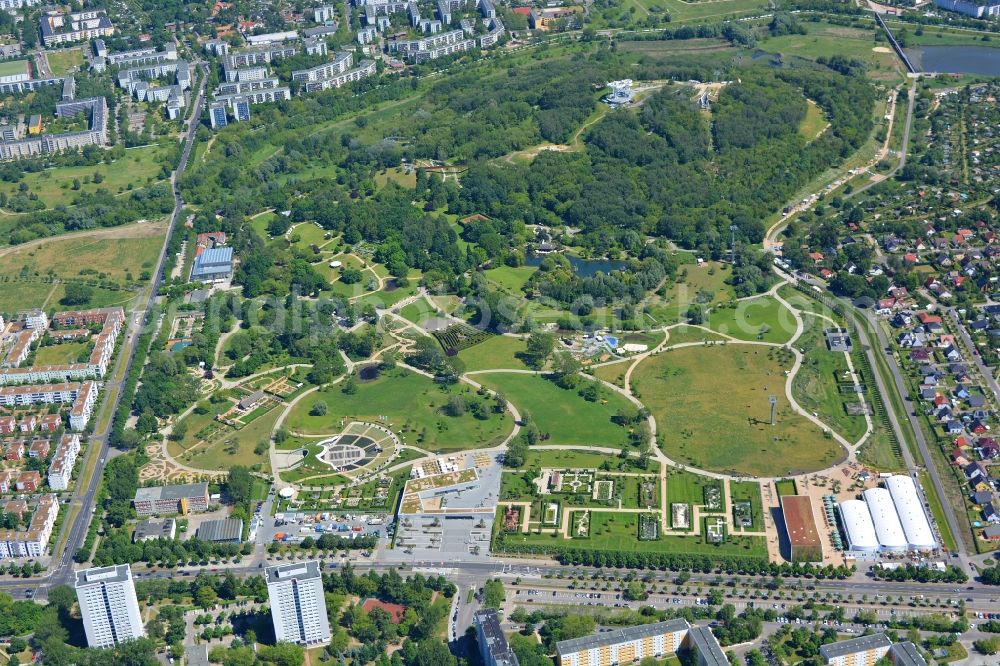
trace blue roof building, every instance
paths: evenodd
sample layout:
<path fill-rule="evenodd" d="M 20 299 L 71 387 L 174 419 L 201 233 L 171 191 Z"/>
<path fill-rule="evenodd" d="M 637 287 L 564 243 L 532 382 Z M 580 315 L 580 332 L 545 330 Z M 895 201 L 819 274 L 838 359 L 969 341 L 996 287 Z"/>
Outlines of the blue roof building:
<path fill-rule="evenodd" d="M 191 274 L 191 281 L 210 282 L 220 282 L 232 276 L 233 247 L 217 247 L 206 249 L 196 257 Z"/>

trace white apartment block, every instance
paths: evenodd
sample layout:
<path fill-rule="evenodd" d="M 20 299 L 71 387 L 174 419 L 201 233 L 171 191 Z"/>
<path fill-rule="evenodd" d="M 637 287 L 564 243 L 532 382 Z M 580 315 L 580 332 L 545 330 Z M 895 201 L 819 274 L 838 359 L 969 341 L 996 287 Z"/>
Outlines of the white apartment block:
<path fill-rule="evenodd" d="M 0 388 L 0 406 L 13 407 L 41 404 L 72 403 L 70 411 L 70 426 L 75 430 L 85 430 L 98 396 L 98 387 L 94 381 L 52 384 L 8 386 Z"/>
<path fill-rule="evenodd" d="M 326 609 L 321 572 L 317 560 L 301 563 L 292 563 L 265 568 L 265 574 L 276 640 L 312 645 L 329 641 L 331 632 Z"/>
<path fill-rule="evenodd" d="M 115 29 L 103 9 L 97 9 L 65 14 L 56 11 L 48 13 L 41 18 L 40 25 L 42 37 L 44 45 L 48 47 L 59 44 L 68 43 L 114 35 Z"/>
<path fill-rule="evenodd" d="M 40 557 L 44 555 L 58 514 L 59 505 L 54 495 L 48 494 L 40 497 L 29 526 L 26 530 L 8 530 L 0 531 L 0 559 L 28 557 Z"/>
<path fill-rule="evenodd" d="M 336 88 L 351 82 L 359 80 L 375 75 L 376 71 L 376 63 L 371 60 L 362 60 L 358 67 L 322 80 L 307 82 L 304 89 L 305 92 L 312 92 Z"/>
<path fill-rule="evenodd" d="M 0 9 L 7 10 L 14 10 L 35 6 L 41 3 L 41 0 L 0 0 Z"/>
<path fill-rule="evenodd" d="M 296 70 L 292 72 L 292 80 L 297 81 L 317 81 L 331 78 L 350 69 L 353 62 L 353 55 L 349 52 L 342 52 L 337 54 L 333 60 L 315 67 L 303 70 Z"/>
<path fill-rule="evenodd" d="M 49 324 L 48 317 L 44 311 L 39 309 L 21 312 L 16 315 L 16 319 L 23 322 L 25 327 L 31 329 L 47 329 Z"/>
<path fill-rule="evenodd" d="M 78 434 L 73 433 L 63 435 L 53 455 L 48 472 L 48 485 L 53 490 L 66 490 L 69 486 L 73 470 L 80 448 L 80 439 Z"/>
<path fill-rule="evenodd" d="M 102 648 L 112 647 L 127 641 L 141 638 L 145 635 L 129 564 L 77 571 L 75 586 L 89 647 Z"/>

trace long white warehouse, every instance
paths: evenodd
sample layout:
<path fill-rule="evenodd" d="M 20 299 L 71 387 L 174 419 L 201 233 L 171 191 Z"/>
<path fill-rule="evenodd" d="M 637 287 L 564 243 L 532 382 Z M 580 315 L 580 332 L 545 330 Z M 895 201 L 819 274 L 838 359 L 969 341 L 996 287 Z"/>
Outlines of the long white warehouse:
<path fill-rule="evenodd" d="M 907 541 L 890 494 L 885 488 L 872 488 L 864 491 L 863 496 L 871 515 L 875 530 L 882 551 L 907 551 Z"/>
<path fill-rule="evenodd" d="M 935 550 L 938 546 L 928 519 L 920 500 L 913 480 L 908 475 L 895 475 L 885 479 L 885 484 L 894 504 L 910 550 Z"/>
<path fill-rule="evenodd" d="M 858 500 L 848 500 L 839 504 L 839 509 L 847 537 L 849 550 L 861 552 L 877 552 L 879 548 L 879 543 L 869 509 L 865 502 Z"/>

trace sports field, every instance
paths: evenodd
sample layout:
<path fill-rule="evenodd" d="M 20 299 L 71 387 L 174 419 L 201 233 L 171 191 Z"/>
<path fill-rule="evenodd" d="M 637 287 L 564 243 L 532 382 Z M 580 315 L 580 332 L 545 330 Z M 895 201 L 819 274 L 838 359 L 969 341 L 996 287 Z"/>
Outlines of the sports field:
<path fill-rule="evenodd" d="M 476 380 L 490 388 L 502 392 L 522 415 L 529 411 L 532 420 L 543 434 L 544 444 L 563 445 L 583 445 L 619 448 L 627 444 L 628 431 L 611 421 L 618 410 L 634 413 L 637 409 L 623 397 L 607 388 L 602 389 L 601 399 L 591 403 L 578 394 L 578 390 L 589 385 L 590 380 L 581 379 L 577 389 L 564 389 L 548 379 L 540 376 L 508 373 L 491 373 L 474 376 Z"/>
<path fill-rule="evenodd" d="M 381 416 L 387 416 L 386 425 L 399 435 L 405 443 L 427 450 L 444 452 L 496 446 L 513 430 L 513 420 L 509 414 L 490 414 L 487 420 L 478 419 L 468 410 L 460 416 L 445 415 L 445 408 L 452 396 L 462 394 L 468 403 L 476 397 L 467 385 L 443 386 L 434 383 L 430 378 L 400 369 L 383 375 L 372 381 L 358 383 L 356 393 L 344 393 L 340 384 L 314 393 L 298 402 L 284 423 L 290 431 L 307 435 L 321 435 L 341 432 L 341 420 L 379 422 Z M 309 412 L 317 401 L 327 402 L 328 410 L 324 416 L 313 416 Z"/>
<path fill-rule="evenodd" d="M 85 63 L 85 57 L 81 47 L 76 47 L 46 51 L 46 57 L 53 76 L 62 76 L 71 68 L 78 68 Z"/>
<path fill-rule="evenodd" d="M 792 366 L 791 356 L 777 349 L 743 345 L 682 348 L 645 359 L 632 374 L 632 388 L 656 418 L 658 431 L 664 434 L 664 452 L 673 459 L 702 469 L 768 477 L 794 472 L 798 473 L 827 468 L 841 457 L 843 451 L 835 441 L 825 438 L 817 426 L 793 412 L 784 396 L 785 371 Z M 776 426 L 770 426 L 769 395 L 778 396 Z"/>
<path fill-rule="evenodd" d="M 27 60 L 11 60 L 0 62 L 0 77 L 4 77 L 13 76 L 21 74 L 30 73 L 29 64 Z"/>

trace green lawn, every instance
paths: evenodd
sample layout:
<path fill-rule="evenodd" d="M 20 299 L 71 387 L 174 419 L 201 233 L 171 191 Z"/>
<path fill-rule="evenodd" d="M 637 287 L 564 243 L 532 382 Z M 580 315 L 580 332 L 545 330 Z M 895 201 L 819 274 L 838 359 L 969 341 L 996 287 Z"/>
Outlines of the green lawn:
<path fill-rule="evenodd" d="M 72 67 L 78 68 L 84 64 L 85 58 L 82 47 L 69 48 L 54 50 L 47 50 L 46 57 L 53 76 L 62 76 Z"/>
<path fill-rule="evenodd" d="M 815 139 L 828 125 L 826 118 L 822 110 L 816 103 L 807 99 L 808 103 L 806 115 L 800 124 L 798 130 L 800 135 L 808 140 Z"/>
<path fill-rule="evenodd" d="M 698 21 L 754 12 L 766 7 L 767 3 L 763 0 L 714 0 L 702 2 L 691 2 L 684 0 L 634 0 L 636 6 L 648 13 L 650 9 L 657 7 L 668 12 L 673 22 Z"/>
<path fill-rule="evenodd" d="M 667 485 L 667 503 L 686 503 L 694 505 L 704 505 L 704 486 L 709 485 L 717 485 L 721 488 L 720 482 L 710 477 L 696 474 L 682 469 L 668 468 Z"/>
<path fill-rule="evenodd" d="M 506 336 L 494 336 L 474 346 L 460 351 L 458 357 L 464 362 L 467 371 L 491 369 L 526 369 L 527 367 L 516 355 L 526 349 L 526 342 L 518 338 Z"/>
<path fill-rule="evenodd" d="M 726 264 L 709 261 L 700 266 L 693 264 L 685 265 L 679 272 L 677 281 L 669 287 L 663 295 L 657 295 L 650 297 L 648 305 L 649 313 L 659 325 L 669 325 L 683 320 L 690 305 L 696 302 L 709 306 L 714 306 L 734 298 L 733 289 L 724 281 L 729 278 L 730 272 Z"/>
<path fill-rule="evenodd" d="M 521 289 L 531 276 L 537 270 L 535 267 L 523 266 L 518 267 L 500 266 L 500 267 L 489 269 L 484 273 L 487 278 L 499 286 L 514 294 L 521 295 Z"/>
<path fill-rule="evenodd" d="M 291 244 L 302 249 L 309 249 L 312 244 L 320 246 L 331 240 L 324 238 L 325 234 L 330 233 L 313 223 L 302 223 L 293 227 L 289 232 L 288 237 L 292 242 Z"/>
<path fill-rule="evenodd" d="M 632 361 L 628 360 L 623 360 L 618 362 L 598 367 L 592 369 L 591 374 L 599 379 L 624 388 L 624 377 L 626 372 Z"/>
<path fill-rule="evenodd" d="M 30 72 L 29 65 L 29 61 L 25 60 L 10 60 L 0 62 L 0 76 L 6 77 Z"/>
<path fill-rule="evenodd" d="M 621 552 L 682 553 L 714 555 L 721 557 L 731 556 L 767 558 L 766 543 L 763 537 L 752 537 L 730 536 L 725 543 L 718 545 L 705 543 L 702 536 L 661 536 L 658 540 L 642 541 L 638 540 L 638 528 L 639 514 L 627 514 L 593 511 L 591 515 L 591 535 L 587 538 L 566 539 L 561 536 L 543 533 L 507 534 L 502 537 L 507 544 L 529 544 L 543 547 L 552 552 L 568 549 L 582 549 Z"/>
<path fill-rule="evenodd" d="M 60 365 L 78 363 L 78 357 L 89 348 L 89 342 L 66 342 L 38 348 L 35 354 L 34 365 Z"/>
<path fill-rule="evenodd" d="M 37 172 L 26 173 L 18 183 L 0 182 L 0 190 L 10 196 L 18 195 L 21 182 L 27 184 L 29 192 L 37 195 L 39 200 L 50 208 L 60 204 L 69 205 L 79 193 L 95 193 L 100 188 L 112 194 L 124 193 L 162 180 L 162 159 L 166 150 L 158 145 L 129 148 L 123 157 L 111 163 L 92 166 L 56 167 Z M 101 174 L 101 183 L 94 183 L 94 173 Z M 74 180 L 79 181 L 79 189 L 73 190 Z"/>
<path fill-rule="evenodd" d="M 272 429 L 282 410 L 280 406 L 276 406 L 238 430 L 217 422 L 215 416 L 228 410 L 234 403 L 228 401 L 212 406 L 207 414 L 192 413 L 183 420 L 187 428 L 184 438 L 180 442 L 168 441 L 168 452 L 183 464 L 200 469 L 211 470 L 227 469 L 236 464 L 251 466 L 259 465 L 265 472 L 268 468 L 268 456 L 266 447 L 260 455 L 254 451 L 259 444 L 269 442 Z"/>
<path fill-rule="evenodd" d="M 469 410 L 460 416 L 445 415 L 444 409 L 452 395 L 462 394 L 467 402 L 476 397 L 468 386 L 439 386 L 427 377 L 400 369 L 385 374 L 373 381 L 358 383 L 356 394 L 345 394 L 339 384 L 315 393 L 299 402 L 284 423 L 289 430 L 307 435 L 333 434 L 339 432 L 341 420 L 378 421 L 380 416 L 388 416 L 387 425 L 407 443 L 427 450 L 438 451 L 453 451 L 494 446 L 500 443 L 513 428 L 513 421 L 509 414 L 490 414 L 487 420 L 476 419 Z M 327 414 L 323 416 L 310 415 L 311 408 L 319 400 L 328 404 Z"/>
<path fill-rule="evenodd" d="M 525 469 L 536 468 L 551 468 L 570 469 L 574 468 L 585 469 L 599 469 L 608 459 L 607 454 L 570 450 L 540 450 L 536 449 L 529 452 L 524 467 Z"/>
<path fill-rule="evenodd" d="M 707 324 L 712 329 L 742 340 L 784 343 L 790 340 L 796 329 L 796 324 L 792 313 L 775 299 L 767 296 L 762 296 L 754 299 L 733 302 L 728 305 L 713 308 L 709 315 Z"/>
<path fill-rule="evenodd" d="M 41 307 L 52 290 L 59 287 L 49 283 L 16 281 L 0 283 L 0 312 L 11 314 L 21 310 Z"/>
<path fill-rule="evenodd" d="M 828 322 L 806 315 L 804 319 L 805 326 L 803 335 L 796 341 L 795 346 L 805 351 L 803 362 L 793 382 L 793 392 L 797 401 L 806 410 L 817 413 L 822 420 L 850 441 L 855 442 L 865 434 L 866 424 L 864 417 L 847 415 L 846 408 L 847 403 L 856 403 L 864 399 L 853 393 L 841 393 L 837 383 L 851 383 L 845 353 L 829 351 L 824 340 L 823 327 L 830 326 Z"/>
<path fill-rule="evenodd" d="M 784 395 L 784 373 L 793 363 L 791 354 L 778 349 L 741 345 L 719 345 L 708 347 L 690 347 L 666 352 L 644 360 L 632 374 L 632 388 L 637 397 L 645 403 L 657 420 L 658 432 L 664 433 L 664 451 L 671 458 L 706 470 L 766 476 L 824 469 L 842 457 L 843 451 L 835 441 L 824 437 L 818 427 L 792 411 Z M 769 395 L 778 396 L 777 425 L 770 426 Z"/>
<path fill-rule="evenodd" d="M 783 479 L 775 482 L 775 490 L 779 497 L 784 496 L 790 496 L 797 495 L 797 489 L 795 481 L 791 479 Z"/>
<path fill-rule="evenodd" d="M 628 432 L 611 420 L 620 409 L 633 414 L 637 409 L 623 397 L 604 387 L 601 401 L 589 402 L 580 396 L 576 390 L 563 389 L 548 379 L 540 376 L 505 373 L 489 373 L 475 376 L 477 381 L 492 389 L 501 391 L 523 416 L 525 412 L 530 412 L 531 418 L 543 434 L 545 444 L 562 445 L 585 445 L 620 448 L 627 445 Z M 582 388 L 591 380 L 581 379 L 578 388 Z"/>
<path fill-rule="evenodd" d="M 682 324 L 669 330 L 668 346 L 672 346 L 684 343 L 712 341 L 720 341 L 725 339 L 723 337 L 702 328 Z"/>
<path fill-rule="evenodd" d="M 763 531 L 764 527 L 764 520 L 760 486 L 757 482 L 749 481 L 736 481 L 730 480 L 730 487 L 731 499 L 733 502 L 740 501 L 750 501 L 752 506 L 753 524 L 748 531 Z"/>
<path fill-rule="evenodd" d="M 869 76 L 883 80 L 894 80 L 901 77 L 901 65 L 891 50 L 887 52 L 873 50 L 879 47 L 885 48 L 889 46 L 885 40 L 875 41 L 876 27 L 873 21 L 870 29 L 836 25 L 831 23 L 802 21 L 800 25 L 806 28 L 807 34 L 803 35 L 796 34 L 765 38 L 759 42 L 758 47 L 770 53 L 778 53 L 784 56 L 798 56 L 812 60 L 835 53 L 850 58 L 860 59 L 868 65 Z"/>

